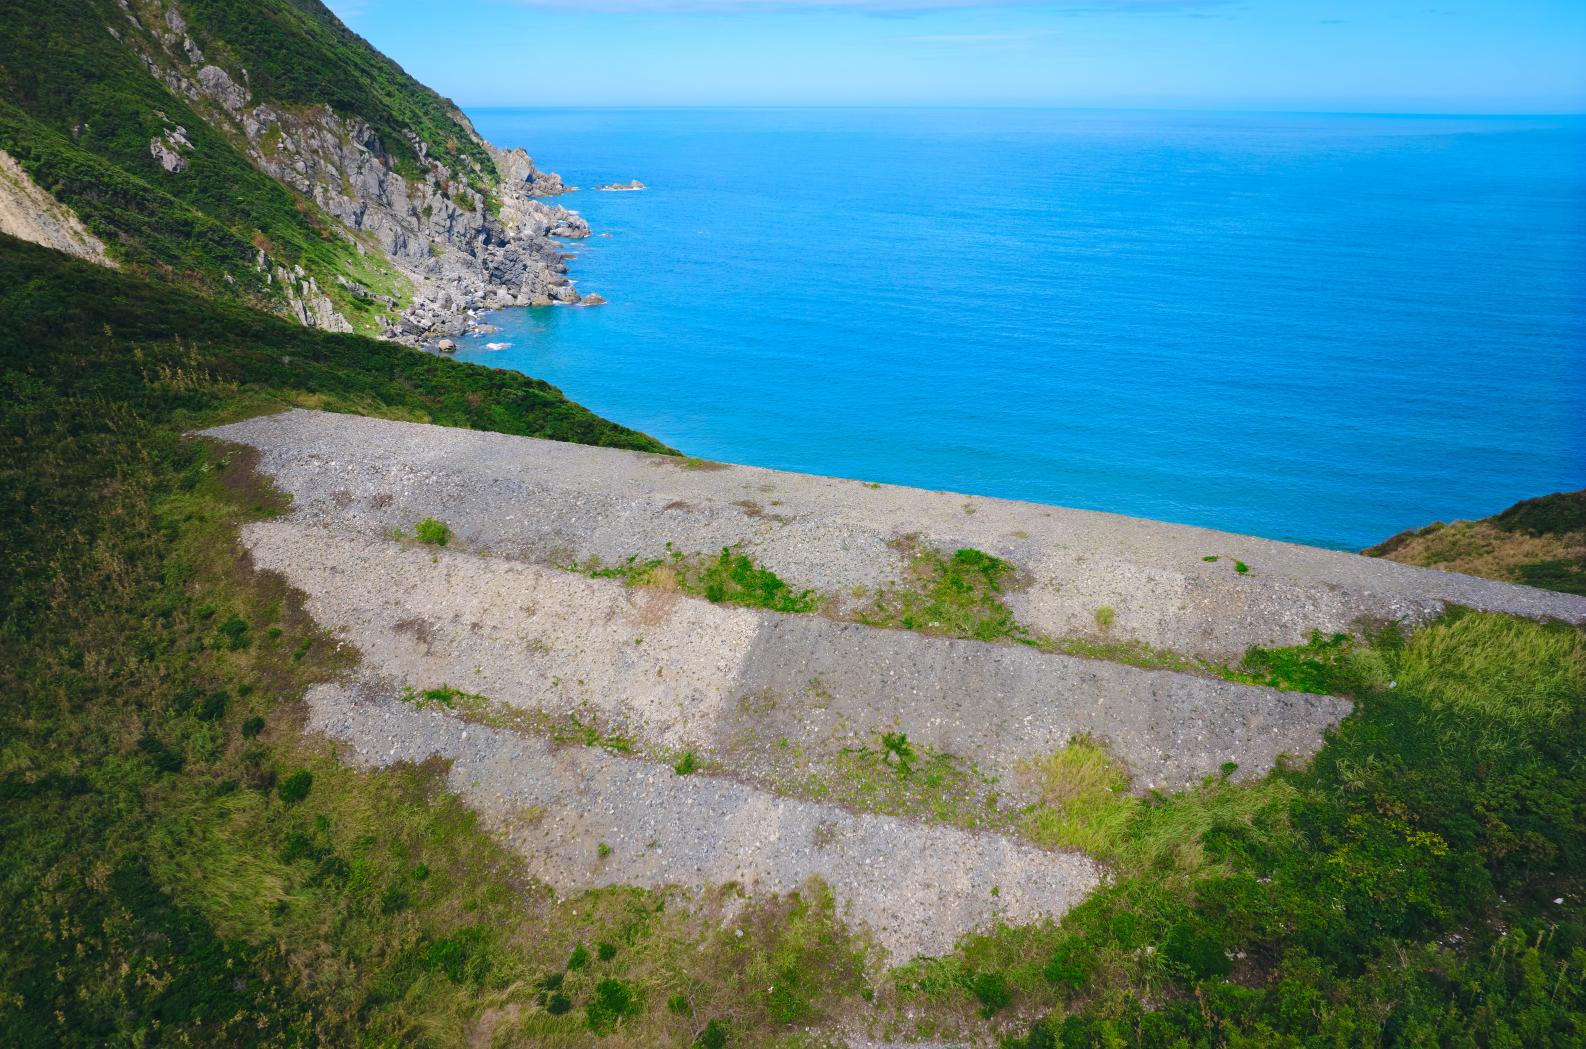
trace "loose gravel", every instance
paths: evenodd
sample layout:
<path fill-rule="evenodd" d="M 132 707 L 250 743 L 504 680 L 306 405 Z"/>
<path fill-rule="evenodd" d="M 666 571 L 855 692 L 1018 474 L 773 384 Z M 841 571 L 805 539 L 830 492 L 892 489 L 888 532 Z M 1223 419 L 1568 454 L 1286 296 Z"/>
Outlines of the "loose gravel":
<path fill-rule="evenodd" d="M 297 409 L 211 430 L 209 434 L 260 449 L 263 468 L 295 499 L 295 520 L 379 535 L 429 516 L 447 521 L 469 547 L 535 562 L 658 556 L 669 541 L 685 552 L 709 552 L 738 543 L 790 583 L 838 595 L 898 579 L 907 565 L 895 541 L 905 535 L 941 549 L 977 548 L 1005 559 L 1026 571 L 1031 584 L 1009 602 L 1029 628 L 1053 636 L 1137 641 L 1188 655 L 1223 660 L 1238 658 L 1251 645 L 1303 644 L 1312 630 L 1351 631 L 1365 621 L 1421 622 L 1450 604 L 1586 624 L 1586 599 L 1354 555 L 1196 528 L 1066 508 L 896 487 L 494 434 Z M 1100 628 L 1097 611 L 1112 608 L 1111 626 Z"/>
<path fill-rule="evenodd" d="M 439 710 L 422 710 L 398 698 L 399 686 L 389 679 L 362 677 L 346 683 L 315 686 L 307 695 L 311 727 L 349 745 L 354 762 L 371 767 L 438 757 L 449 760 L 448 786 L 468 801 L 523 858 L 529 872 L 563 893 L 610 885 L 705 887 L 738 881 L 750 892 L 788 892 L 814 876 L 828 883 L 844 917 L 867 928 L 892 962 L 947 952 L 963 934 L 999 923 L 1025 924 L 1059 916 L 1100 883 L 1096 864 L 1080 855 L 1048 852 L 1001 837 L 865 814 L 772 794 L 722 777 L 677 774 L 667 766 L 578 745 L 559 746 L 513 732 L 465 722 Z"/>
<path fill-rule="evenodd" d="M 1230 683 L 1224 680 L 1046 653 L 1023 646 L 964 641 L 726 606 L 508 559 L 367 537 L 284 521 L 248 525 L 242 539 L 259 567 L 277 572 L 306 594 L 309 613 L 363 653 L 365 665 L 421 689 L 449 686 L 529 711 L 584 716 L 658 748 L 691 749 L 751 776 L 753 741 L 777 740 L 822 759 L 846 747 L 873 745 L 880 734 L 902 731 L 915 746 L 950 754 L 998 778 L 1006 791 L 1017 795 L 1020 761 L 1050 754 L 1082 732 L 1105 742 L 1130 769 L 1139 788 L 1185 788 L 1233 761 L 1242 777 L 1263 775 L 1283 753 L 1308 757 L 1350 708 L 1346 700 Z"/>

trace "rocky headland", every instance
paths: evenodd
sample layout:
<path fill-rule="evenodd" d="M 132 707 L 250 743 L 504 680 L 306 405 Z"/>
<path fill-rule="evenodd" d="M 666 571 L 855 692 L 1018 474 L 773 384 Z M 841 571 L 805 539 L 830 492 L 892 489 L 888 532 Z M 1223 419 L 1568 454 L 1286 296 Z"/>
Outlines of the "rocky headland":
<path fill-rule="evenodd" d="M 381 337 L 422 346 L 476 326 L 479 312 L 505 307 L 575 303 L 581 298 L 568 279 L 558 240 L 588 237 L 591 229 L 578 214 L 546 200 L 568 191 L 558 175 L 540 171 L 524 149 L 500 150 L 484 140 L 460 110 L 450 114 L 493 161 L 493 173 L 464 153 L 437 159 L 423 139 L 411 133 L 406 141 L 418 158 L 417 170 L 404 172 L 370 124 L 325 105 L 296 109 L 254 99 L 246 69 L 229 69 L 193 41 L 177 4 L 163 6 L 163 23 L 147 36 L 127 37 L 146 43 L 142 56 L 150 72 L 209 119 L 242 139 L 254 164 L 316 203 L 363 249 L 379 251 L 412 287 L 410 299 L 384 296 L 391 312 L 382 316 Z M 275 267 L 271 277 L 290 290 L 291 312 L 307 325 L 337 330 L 353 330 L 310 274 Z M 172 132 L 150 144 L 155 153 L 180 164 L 180 138 Z M 354 295 L 371 296 L 369 288 L 349 287 Z M 271 266 L 262 248 L 257 265 Z"/>
<path fill-rule="evenodd" d="M 316 4 L 301 27 L 285 29 L 279 46 L 303 48 L 302 55 L 279 56 L 215 10 L 187 0 L 116 0 L 74 17 L 86 24 L 99 19 L 96 61 L 148 98 L 145 146 L 123 155 L 108 154 L 152 201 L 180 199 L 172 224 L 192 223 L 161 245 L 139 232 L 138 208 L 104 209 L 100 198 L 61 178 L 59 160 L 31 138 L 0 160 L 0 229 L 108 264 L 135 260 L 139 268 L 182 273 L 220 297 L 234 297 L 319 329 L 367 334 L 433 350 L 440 339 L 479 329 L 483 312 L 505 307 L 578 303 L 581 297 L 568 278 L 562 241 L 590 236 L 588 223 L 552 199 L 572 190 L 558 175 L 539 170 L 527 152 L 488 144 L 456 106 L 412 82 Z M 349 77 L 333 92 L 303 94 L 286 65 L 321 61 L 329 54 L 361 54 L 366 83 Z M 68 129 L 77 144 L 96 142 L 98 119 Z M 245 200 L 258 207 L 239 218 L 229 201 Z M 208 255 L 198 260 L 190 251 L 196 237 Z M 287 188 L 285 197 L 255 171 Z M 56 137 L 47 148 L 70 152 Z M 160 86 L 140 84 L 145 74 Z"/>

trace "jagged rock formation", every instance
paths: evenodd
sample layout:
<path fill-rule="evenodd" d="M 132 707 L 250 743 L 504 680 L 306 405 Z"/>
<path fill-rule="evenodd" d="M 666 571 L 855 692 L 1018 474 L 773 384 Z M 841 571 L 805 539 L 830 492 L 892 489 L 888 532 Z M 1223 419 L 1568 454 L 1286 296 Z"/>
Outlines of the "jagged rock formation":
<path fill-rule="evenodd" d="M 587 237 L 588 225 L 572 211 L 539 199 L 564 191 L 559 177 L 539 172 L 524 149 L 498 150 L 482 140 L 461 111 L 450 115 L 489 155 L 497 170 L 490 171 L 467 155 L 443 159 L 432 156 L 429 144 L 412 131 L 405 138 L 417 158 L 417 171 L 405 173 L 367 121 L 338 113 L 331 105 L 290 107 L 259 100 L 250 92 L 246 68 L 228 69 L 194 42 L 177 0 L 151 0 L 148 8 L 162 13 L 165 31 L 128 38 L 147 43 L 141 55 L 151 74 L 244 144 L 254 164 L 318 205 L 362 246 L 380 251 L 413 285 L 412 301 L 382 327 L 385 337 L 414 343 L 465 328 L 472 310 L 578 302 L 553 237 Z M 352 330 L 306 273 L 284 274 L 278 267 L 275 274 L 288 290 L 288 311 L 304 323 L 339 330 Z M 181 128 L 158 143 L 166 147 L 158 154 L 169 171 L 183 166 Z"/>
<path fill-rule="evenodd" d="M 36 243 L 113 268 L 116 264 L 107 257 L 104 244 L 89 231 L 71 209 L 61 204 L 36 184 L 8 153 L 0 149 L 0 232 Z"/>
<path fill-rule="evenodd" d="M 34 16 L 6 16 L 15 31 L 0 46 L 0 142 L 35 182 L 51 186 L 120 261 L 331 330 L 356 330 L 418 345 L 475 325 L 481 309 L 578 302 L 556 239 L 589 235 L 580 216 L 546 199 L 567 191 L 559 177 L 538 170 L 526 151 L 496 149 L 484 141 L 460 111 L 409 77 L 312 0 L 85 0 Z M 44 55 L 51 41 L 75 46 L 74 65 L 95 67 L 101 80 L 94 90 Z M 128 149 L 126 126 L 143 127 L 138 149 Z"/>

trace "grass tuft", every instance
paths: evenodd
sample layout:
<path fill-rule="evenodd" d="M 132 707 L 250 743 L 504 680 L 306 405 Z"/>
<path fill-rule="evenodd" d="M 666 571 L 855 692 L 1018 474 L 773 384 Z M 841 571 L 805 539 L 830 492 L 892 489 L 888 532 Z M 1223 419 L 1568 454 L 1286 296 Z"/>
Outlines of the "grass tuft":
<path fill-rule="evenodd" d="M 439 546 L 447 546 L 452 534 L 450 528 L 446 523 L 434 518 L 425 518 L 417 523 L 414 528 L 415 537 L 419 542 Z"/>
<path fill-rule="evenodd" d="M 669 549 L 665 557 L 642 560 L 636 555 L 617 565 L 602 565 L 597 560 L 563 566 L 595 578 L 619 578 L 630 586 L 665 591 L 678 591 L 702 597 L 712 602 L 797 614 L 814 612 L 821 602 L 813 590 L 796 591 L 772 571 L 758 565 L 747 555 L 727 546 L 716 556 L 691 554 Z"/>

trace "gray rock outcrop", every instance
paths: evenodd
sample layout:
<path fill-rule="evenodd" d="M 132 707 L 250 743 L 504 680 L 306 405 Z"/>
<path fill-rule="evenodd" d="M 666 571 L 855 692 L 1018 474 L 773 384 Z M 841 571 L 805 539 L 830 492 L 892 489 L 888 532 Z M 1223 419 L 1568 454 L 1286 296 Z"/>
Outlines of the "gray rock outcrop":
<path fill-rule="evenodd" d="M 245 69 L 227 68 L 217 54 L 207 55 L 193 41 L 176 2 L 165 0 L 162 25 L 148 37 L 135 34 L 150 73 L 189 102 L 226 136 L 243 139 L 253 164 L 312 201 L 360 251 L 379 253 L 412 291 L 405 309 L 391 301 L 382 336 L 416 346 L 467 330 L 471 311 L 580 301 L 567 276 L 556 238 L 589 237 L 589 226 L 579 215 L 545 199 L 568 191 L 558 176 L 540 171 L 523 149 L 500 150 L 483 141 L 462 113 L 452 114 L 475 142 L 487 148 L 496 171 L 490 172 L 464 154 L 436 158 L 423 140 L 410 131 L 405 144 L 417 157 L 417 167 L 398 164 L 390 148 L 365 121 L 327 106 L 285 107 L 255 98 Z M 337 331 L 352 327 L 309 275 L 297 274 L 287 281 L 277 272 L 285 312 L 304 323 Z M 150 152 L 169 173 L 182 171 L 192 148 L 182 127 L 172 127 L 150 142 Z M 279 268 L 274 260 L 262 259 L 259 268 L 268 274 Z M 128 11 L 128 21 L 139 30 L 143 25 Z"/>
<path fill-rule="evenodd" d="M 186 169 L 188 165 L 185 153 L 192 148 L 185 128 L 180 126 L 172 126 L 150 141 L 150 153 L 160 164 L 167 173 L 178 173 Z"/>

